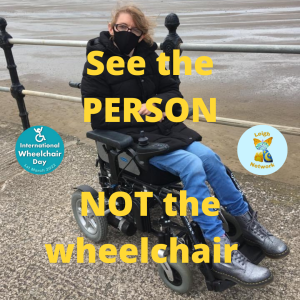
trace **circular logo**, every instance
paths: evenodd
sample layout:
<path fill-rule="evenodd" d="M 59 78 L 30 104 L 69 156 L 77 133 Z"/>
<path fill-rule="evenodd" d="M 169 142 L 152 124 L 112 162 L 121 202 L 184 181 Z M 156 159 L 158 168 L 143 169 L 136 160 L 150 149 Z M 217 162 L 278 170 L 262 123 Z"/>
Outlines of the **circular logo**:
<path fill-rule="evenodd" d="M 273 173 L 280 169 L 284 163 L 287 157 L 288 149 L 286 141 L 281 132 L 271 126 L 265 125 L 258 125 L 247 130 L 241 137 L 238 144 L 237 151 L 239 159 L 244 168 L 250 172 L 257 175 L 268 175 Z"/>
<path fill-rule="evenodd" d="M 19 137 L 16 143 L 15 151 L 16 157 L 20 165 L 27 171 L 34 174 L 46 174 L 51 172 L 57 168 L 60 164 L 63 158 L 64 154 L 64 145 L 62 140 L 60 136 L 56 131 L 49 127 L 45 126 L 33 126 L 24 131 Z"/>

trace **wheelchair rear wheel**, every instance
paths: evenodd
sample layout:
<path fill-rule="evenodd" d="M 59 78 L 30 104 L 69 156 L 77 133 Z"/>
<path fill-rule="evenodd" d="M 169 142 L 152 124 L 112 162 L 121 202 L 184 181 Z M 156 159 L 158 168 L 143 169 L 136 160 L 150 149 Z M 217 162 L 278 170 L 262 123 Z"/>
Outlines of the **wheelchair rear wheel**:
<path fill-rule="evenodd" d="M 93 211 L 88 204 L 87 212 L 87 216 L 82 216 L 81 209 L 81 190 L 76 190 L 72 195 L 72 199 L 71 201 L 73 213 L 76 221 L 80 229 L 86 237 L 96 243 L 103 241 L 106 237 L 108 232 L 108 224 L 106 216 L 95 216 Z"/>
<path fill-rule="evenodd" d="M 170 280 L 161 264 L 158 265 L 158 268 L 159 274 L 162 280 L 166 286 L 174 291 L 179 293 L 181 294 L 186 293 L 191 289 L 192 285 L 192 274 L 190 270 L 187 265 L 181 262 L 180 258 L 177 259 L 177 263 L 170 263 L 170 256 L 168 256 L 167 259 L 168 263 L 171 268 L 173 275 L 173 279 L 172 281 Z"/>

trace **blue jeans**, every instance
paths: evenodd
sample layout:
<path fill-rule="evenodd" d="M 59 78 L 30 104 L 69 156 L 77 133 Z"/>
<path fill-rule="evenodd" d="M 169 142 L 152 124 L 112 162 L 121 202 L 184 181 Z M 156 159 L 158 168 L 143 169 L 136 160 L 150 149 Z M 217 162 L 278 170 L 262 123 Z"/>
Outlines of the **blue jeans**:
<path fill-rule="evenodd" d="M 210 192 L 205 182 L 206 180 L 210 184 L 217 196 L 220 203 L 228 212 L 234 216 L 241 215 L 248 211 L 248 204 L 244 201 L 241 193 L 236 188 L 227 173 L 225 167 L 221 161 L 219 156 L 206 146 L 198 142 L 193 142 L 192 144 L 183 149 L 177 150 L 163 155 L 152 157 L 149 161 L 151 164 L 160 169 L 171 173 L 180 177 L 181 180 L 187 193 L 187 197 L 195 197 L 198 201 L 198 205 L 199 209 L 198 216 L 193 216 L 193 220 L 198 223 L 201 228 L 206 239 L 211 240 L 218 236 L 221 236 L 225 233 L 223 229 L 221 220 L 217 216 L 213 217 L 205 215 L 202 210 L 202 203 L 205 198 L 210 197 Z M 189 207 L 191 210 L 191 203 L 189 202 Z"/>

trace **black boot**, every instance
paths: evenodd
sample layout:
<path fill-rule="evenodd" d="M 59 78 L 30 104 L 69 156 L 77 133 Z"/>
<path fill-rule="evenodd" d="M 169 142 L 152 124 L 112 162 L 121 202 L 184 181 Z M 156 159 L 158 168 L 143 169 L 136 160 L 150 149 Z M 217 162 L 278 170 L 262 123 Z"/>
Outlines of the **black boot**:
<path fill-rule="evenodd" d="M 225 244 L 232 244 L 227 236 L 222 236 L 220 242 L 221 243 L 211 242 L 213 244 L 220 244 L 220 263 L 216 263 L 212 262 L 212 271 L 216 277 L 223 280 L 227 279 L 235 282 L 246 287 L 256 287 L 263 286 L 273 281 L 272 273 L 267 268 L 253 264 L 238 250 L 232 250 L 231 263 L 225 263 Z"/>
<path fill-rule="evenodd" d="M 268 231 L 258 222 L 257 217 L 257 212 L 252 213 L 248 212 L 243 215 L 235 217 L 239 224 L 243 233 L 243 237 L 248 244 L 259 247 L 265 254 L 268 257 L 275 259 L 283 258 L 289 254 L 289 249 L 287 245 L 282 241 L 274 236 Z"/>

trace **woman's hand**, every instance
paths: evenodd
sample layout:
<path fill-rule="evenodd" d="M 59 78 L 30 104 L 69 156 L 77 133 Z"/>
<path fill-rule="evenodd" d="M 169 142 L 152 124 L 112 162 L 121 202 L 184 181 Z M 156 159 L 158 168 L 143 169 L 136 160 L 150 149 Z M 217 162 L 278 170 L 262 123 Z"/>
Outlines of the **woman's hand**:
<path fill-rule="evenodd" d="M 139 111 L 139 114 L 142 115 L 149 115 L 153 112 L 151 112 L 146 108 L 146 104 L 144 103 Z M 162 114 L 162 117 L 160 121 L 158 122 L 162 122 L 164 119 L 166 115 L 166 114 L 164 111 Z M 154 105 L 153 103 L 152 105 L 156 107 L 155 103 Z"/>
<path fill-rule="evenodd" d="M 141 109 L 139 110 L 139 114 L 142 115 L 149 115 L 152 113 L 146 108 L 146 104 L 144 103 L 143 102 Z M 155 103 L 154 105 L 153 103 L 152 105 L 156 107 Z"/>
<path fill-rule="evenodd" d="M 163 111 L 162 118 L 159 122 L 162 122 L 163 121 L 165 116 L 166 116 L 166 113 L 164 112 Z"/>

